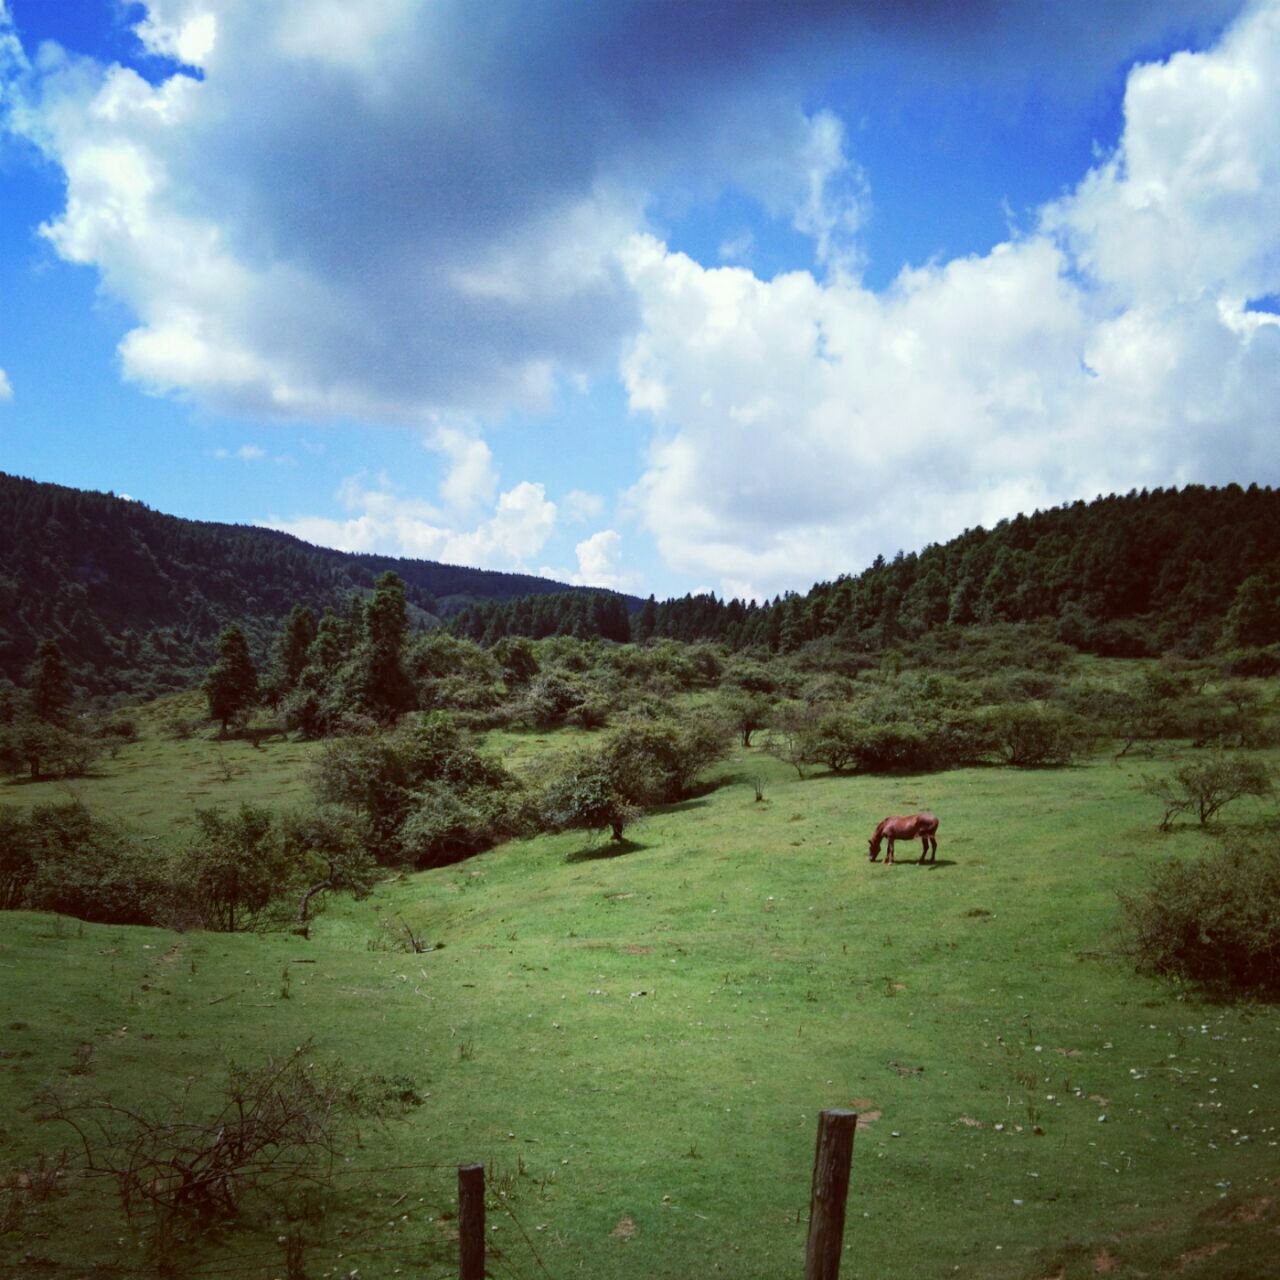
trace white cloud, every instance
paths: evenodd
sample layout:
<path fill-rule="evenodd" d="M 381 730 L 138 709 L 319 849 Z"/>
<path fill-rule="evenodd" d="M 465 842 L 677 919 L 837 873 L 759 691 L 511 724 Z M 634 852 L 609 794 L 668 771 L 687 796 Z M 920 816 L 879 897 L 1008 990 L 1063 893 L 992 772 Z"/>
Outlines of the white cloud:
<path fill-rule="evenodd" d="M 342 519 L 305 516 L 289 520 L 274 516 L 261 523 L 320 545 L 353 552 L 371 551 L 483 568 L 528 572 L 528 562 L 544 547 L 556 524 L 556 505 L 546 498 L 543 485 L 525 481 L 500 494 L 490 515 L 469 528 L 448 524 L 448 516 L 433 504 L 394 492 L 384 477 L 376 488 L 365 487 L 357 476 L 344 481 L 338 496 L 350 515 Z"/>
<path fill-rule="evenodd" d="M 604 529 L 577 543 L 575 548 L 577 568 L 573 570 L 543 566 L 539 571 L 541 576 L 574 585 L 603 588 L 632 594 L 641 588 L 642 582 L 640 575 L 623 567 L 622 536 L 613 529 Z"/>
<path fill-rule="evenodd" d="M 1133 486 L 1249 479 L 1280 469 L 1275 422 L 1280 403 L 1280 326 L 1244 303 L 1280 291 L 1280 3 L 1253 8 L 1214 50 L 1135 69 L 1129 79 L 1123 140 L 1071 193 L 1045 209 L 1036 230 L 982 255 L 907 270 L 881 295 L 839 270 L 825 283 L 802 271 L 764 281 L 740 267 L 705 268 L 647 236 L 635 236 L 623 258 L 640 300 L 642 325 L 622 365 L 631 406 L 656 424 L 647 470 L 631 496 L 671 567 L 755 595 L 794 585 L 797 570 L 821 577 L 859 567 L 873 557 L 1038 506 Z M 816 161 L 814 234 L 823 235 L 822 164 Z"/>
<path fill-rule="evenodd" d="M 0 403 L 10 401 L 13 397 L 13 389 L 9 378 L 5 370 L 0 367 Z"/>
<path fill-rule="evenodd" d="M 498 481 L 493 465 L 491 449 L 479 436 L 458 426 L 439 425 L 424 442 L 428 448 L 443 453 L 449 462 L 449 470 L 440 486 L 441 496 L 447 506 L 463 514 L 492 502 Z"/>
<path fill-rule="evenodd" d="M 659 0 L 568 7 L 555 0 L 486 0 L 482 22 L 468 0 L 275 0 L 141 0 L 135 31 L 152 57 L 177 64 L 158 77 L 45 48 L 29 64 L 0 8 L 0 86 L 7 126 L 37 145 L 65 177 L 66 205 L 44 230 L 59 255 L 96 269 L 104 291 L 137 319 L 119 345 L 124 374 L 146 387 L 240 414 L 430 423 L 441 410 L 497 415 L 515 406 L 543 405 L 560 380 L 609 367 L 635 323 L 635 300 L 617 264 L 617 247 L 641 229 L 649 196 L 668 182 L 696 197 L 734 185 L 813 238 L 817 264 L 829 273 L 857 269 L 856 229 L 866 210 L 865 186 L 834 113 L 798 109 L 814 82 L 881 40 L 994 78 L 1061 67 L 1091 85 L 1122 49 L 1167 29 L 1210 21 L 1239 0 L 1110 1 L 1104 23 L 1009 5 L 947 29 L 943 52 L 932 5 L 883 18 L 862 5 L 671 5 Z"/>
<path fill-rule="evenodd" d="M 220 460 L 236 459 L 248 462 L 261 460 L 267 456 L 266 452 L 262 447 L 255 444 L 244 444 L 233 450 L 223 447 L 218 447 L 212 451 L 212 456 Z M 284 460 L 277 457 L 276 461 Z"/>
<path fill-rule="evenodd" d="M 573 523 L 582 523 L 596 518 L 605 510 L 605 500 L 602 495 L 576 489 L 565 495 L 562 505 L 562 510 L 566 519 Z"/>

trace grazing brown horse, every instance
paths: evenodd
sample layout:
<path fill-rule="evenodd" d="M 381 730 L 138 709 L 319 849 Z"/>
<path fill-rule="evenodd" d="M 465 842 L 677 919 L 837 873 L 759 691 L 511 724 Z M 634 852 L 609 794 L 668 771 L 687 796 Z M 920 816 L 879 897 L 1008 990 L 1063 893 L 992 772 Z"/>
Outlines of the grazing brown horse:
<path fill-rule="evenodd" d="M 936 862 L 938 818 L 931 813 L 923 812 L 908 816 L 892 816 L 886 818 L 878 824 L 869 842 L 870 861 L 875 861 L 880 851 L 882 838 L 889 842 L 884 865 L 895 863 L 894 848 L 895 840 L 921 838 L 922 850 L 918 864 L 925 862 L 925 853 L 930 853 L 929 862 Z"/>

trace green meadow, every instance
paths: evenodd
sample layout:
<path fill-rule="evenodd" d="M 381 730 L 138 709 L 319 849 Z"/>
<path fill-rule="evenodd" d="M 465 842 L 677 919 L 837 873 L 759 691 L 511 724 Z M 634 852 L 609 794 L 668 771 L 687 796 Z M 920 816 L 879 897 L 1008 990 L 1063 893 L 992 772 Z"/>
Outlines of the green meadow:
<path fill-rule="evenodd" d="M 22 1276 L 445 1277 L 456 1273 L 455 1165 L 481 1161 L 488 1167 L 490 1271 L 495 1277 L 800 1277 L 817 1112 L 851 1105 L 858 1113 L 842 1277 L 1261 1277 L 1279 1275 L 1280 1028 L 1273 1005 L 1212 1003 L 1195 992 L 1136 976 L 1120 952 L 1118 891 L 1138 888 L 1154 863 L 1213 849 L 1216 831 L 1185 825 L 1160 833 L 1158 802 L 1140 792 L 1141 774 L 1168 769 L 1172 756 L 1039 770 L 967 769 L 923 776 L 805 778 L 753 747 L 710 772 L 701 795 L 648 815 L 620 846 L 569 834 L 511 843 L 449 868 L 388 878 L 363 902 L 333 901 L 304 937 L 163 932 L 11 912 L 0 927 L 0 1261 Z M 421 1101 L 352 1135 L 330 1185 L 287 1223 L 250 1204 L 232 1229 L 158 1243 L 146 1213 L 125 1219 L 108 1183 L 73 1172 L 42 1179 L 75 1135 L 43 1116 L 42 1093 L 151 1105 L 212 1094 L 227 1062 L 254 1063 L 300 1046 L 411 1086 Z M 167 840 L 198 806 L 302 800 L 313 747 L 281 739 L 250 743 L 171 738 L 152 725 L 84 780 L 0 785 L 0 804 L 69 798 Z M 899 845 L 896 867 L 867 861 L 867 838 L 880 816 L 928 807 L 941 817 L 937 866 L 915 866 L 918 845 Z M 526 771 L 564 735 L 496 736 L 491 746 Z M 1225 810 L 1216 834 L 1247 831 L 1275 808 L 1247 799 Z M 410 932 L 430 949 L 404 951 Z"/>

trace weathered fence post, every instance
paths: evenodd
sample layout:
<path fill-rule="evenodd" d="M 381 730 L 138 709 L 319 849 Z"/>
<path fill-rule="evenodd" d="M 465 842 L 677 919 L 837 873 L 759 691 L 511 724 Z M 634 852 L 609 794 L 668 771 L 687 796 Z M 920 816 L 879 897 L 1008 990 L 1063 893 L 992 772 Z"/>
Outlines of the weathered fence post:
<path fill-rule="evenodd" d="M 806 1257 L 805 1280 L 838 1280 L 856 1116 L 856 1112 L 846 1109 L 831 1109 L 820 1112 L 813 1177 Z"/>
<path fill-rule="evenodd" d="M 460 1280 L 485 1280 L 485 1231 L 484 1164 L 458 1166 Z"/>

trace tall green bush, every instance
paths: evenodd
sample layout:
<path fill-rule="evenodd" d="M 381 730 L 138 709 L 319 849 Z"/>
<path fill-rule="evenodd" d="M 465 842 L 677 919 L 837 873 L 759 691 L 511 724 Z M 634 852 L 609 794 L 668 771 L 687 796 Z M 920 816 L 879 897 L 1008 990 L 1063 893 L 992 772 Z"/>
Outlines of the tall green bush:
<path fill-rule="evenodd" d="M 1280 851 L 1272 841 L 1265 846 L 1242 842 L 1191 862 L 1170 861 L 1154 869 L 1146 886 L 1134 893 L 1120 896 L 1128 933 L 1128 946 L 1139 971 L 1191 981 L 1228 992 L 1280 995 Z"/>

